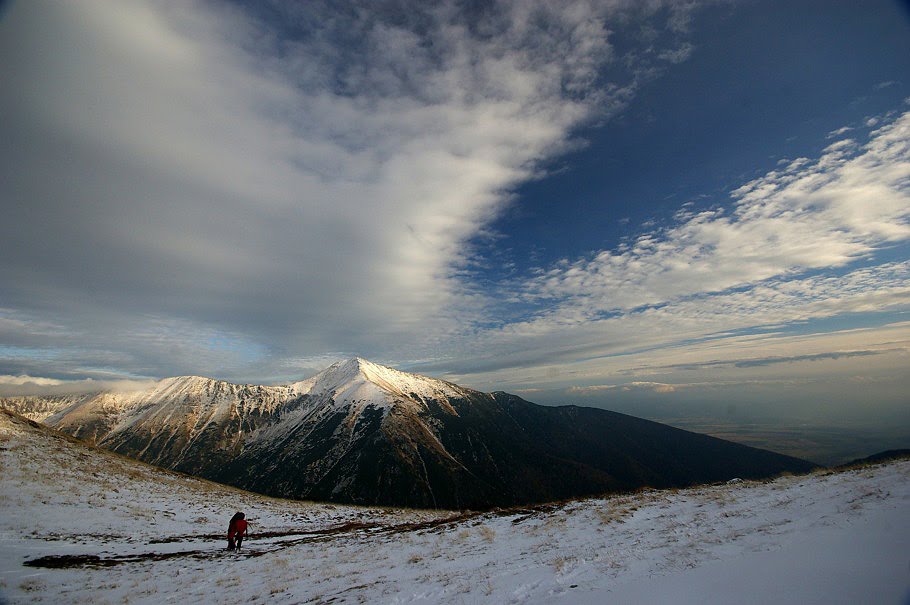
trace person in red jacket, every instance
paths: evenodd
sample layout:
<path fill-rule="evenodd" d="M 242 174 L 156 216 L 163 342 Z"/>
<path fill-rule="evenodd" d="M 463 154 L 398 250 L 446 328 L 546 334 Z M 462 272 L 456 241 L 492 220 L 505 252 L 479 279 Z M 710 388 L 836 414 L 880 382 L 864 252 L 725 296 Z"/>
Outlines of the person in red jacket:
<path fill-rule="evenodd" d="M 231 518 L 228 529 L 228 550 L 240 549 L 248 527 L 248 523 L 245 519 L 245 516 L 243 512 L 238 512 Z"/>

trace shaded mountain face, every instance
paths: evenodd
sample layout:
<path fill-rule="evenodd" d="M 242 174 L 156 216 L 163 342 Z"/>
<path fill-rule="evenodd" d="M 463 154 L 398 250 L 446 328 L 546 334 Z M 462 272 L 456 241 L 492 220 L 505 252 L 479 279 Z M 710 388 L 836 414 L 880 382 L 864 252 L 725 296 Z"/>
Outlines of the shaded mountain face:
<path fill-rule="evenodd" d="M 15 408 L 57 429 L 100 446 L 143 461 L 274 496 L 353 503 L 435 508 L 485 508 L 540 502 L 644 487 L 675 487 L 734 478 L 761 478 L 784 472 L 805 472 L 814 466 L 808 462 L 609 411 L 571 406 L 557 407 L 540 406 L 504 392 L 482 393 L 439 380 L 401 372 L 357 358 L 333 365 L 310 380 L 283 386 L 238 385 L 199 377 L 165 378 L 149 390 L 126 393 L 102 393 L 61 400 L 33 397 L 0 400 L 0 405 Z"/>

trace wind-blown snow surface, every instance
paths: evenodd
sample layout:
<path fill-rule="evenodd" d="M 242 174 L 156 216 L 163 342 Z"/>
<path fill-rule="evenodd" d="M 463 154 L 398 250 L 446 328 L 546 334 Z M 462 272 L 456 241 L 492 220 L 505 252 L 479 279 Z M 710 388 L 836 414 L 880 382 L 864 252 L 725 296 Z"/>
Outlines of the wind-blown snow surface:
<path fill-rule="evenodd" d="M 0 412 L 0 596 L 12 602 L 401 603 L 900 603 L 910 596 L 910 460 L 842 472 L 678 490 L 654 491 L 519 510 L 449 517 L 446 513 L 311 504 L 266 498 L 153 468 L 73 441 Z M 224 553 L 222 533 L 232 512 L 243 509 L 252 520 L 252 534 L 241 555 Z M 66 555 L 97 555 L 96 566 L 55 569 L 23 566 L 26 559 Z"/>

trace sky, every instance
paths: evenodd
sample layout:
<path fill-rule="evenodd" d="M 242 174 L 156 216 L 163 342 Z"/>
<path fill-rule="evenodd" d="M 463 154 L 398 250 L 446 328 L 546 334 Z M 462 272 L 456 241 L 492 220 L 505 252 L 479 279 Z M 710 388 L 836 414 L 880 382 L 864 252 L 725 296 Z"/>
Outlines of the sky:
<path fill-rule="evenodd" d="M 192 373 L 239 382 L 275 383 L 307 377 L 337 360 L 355 355 L 484 390 L 506 390 L 545 404 L 576 403 L 650 415 L 747 413 L 772 417 L 910 424 L 910 6 L 899 1 L 667 1 L 348 2 L 87 0 L 69 3 L 34 0 L 0 4 L 0 381 L 0 394 L 76 391 Z"/>

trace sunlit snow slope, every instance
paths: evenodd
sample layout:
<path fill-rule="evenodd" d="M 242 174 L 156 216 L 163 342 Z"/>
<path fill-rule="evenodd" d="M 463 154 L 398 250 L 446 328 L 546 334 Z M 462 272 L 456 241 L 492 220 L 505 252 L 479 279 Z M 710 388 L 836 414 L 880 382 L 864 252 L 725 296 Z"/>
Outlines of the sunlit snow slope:
<path fill-rule="evenodd" d="M 826 605 L 864 603 L 903 604 L 910 595 L 910 460 L 849 470 L 677 490 L 658 490 L 487 513 L 454 516 L 417 511 L 365 508 L 270 499 L 151 467 L 80 443 L 6 412 L 0 416 L 0 603 L 104 603 L 441 603 L 590 604 L 623 603 Z M 246 512 L 252 531 L 241 554 L 224 552 L 226 523 L 236 509 Z"/>

